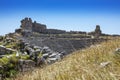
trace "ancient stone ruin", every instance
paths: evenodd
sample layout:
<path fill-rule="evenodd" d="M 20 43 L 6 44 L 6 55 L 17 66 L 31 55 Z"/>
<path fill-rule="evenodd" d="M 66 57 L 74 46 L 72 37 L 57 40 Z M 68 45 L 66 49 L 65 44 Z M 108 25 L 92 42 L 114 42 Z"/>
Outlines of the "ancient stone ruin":
<path fill-rule="evenodd" d="M 99 39 L 99 36 L 101 36 L 102 32 L 99 25 L 96 25 L 96 28 L 94 32 L 89 33 L 89 35 L 88 36 L 87 32 L 79 31 L 73 31 L 67 32 L 63 30 L 51 29 L 47 29 L 47 26 L 43 24 L 37 23 L 35 20 L 33 23 L 31 18 L 26 18 L 21 21 L 21 28 L 17 30 L 16 29 L 16 33 L 21 33 L 24 35 L 21 38 L 21 40 L 25 43 L 29 44 L 28 46 L 24 45 L 25 47 L 22 49 L 20 50 L 24 50 L 23 53 L 26 53 L 31 56 L 31 57 L 37 53 L 38 56 L 38 53 L 42 52 L 42 58 L 43 62 L 51 63 L 57 61 L 58 58 L 62 58 L 63 56 L 67 55 L 72 52 L 77 50 L 91 46 L 91 45 L 99 43 L 103 41 L 106 41 L 106 39 Z M 39 47 L 36 52 L 36 48 L 35 50 L 34 47 L 29 47 L 31 46 L 37 46 Z M 92 40 L 91 35 L 95 36 L 94 40 L 93 38 Z M 33 33 L 36 32 L 37 32 L 37 34 Z M 76 35 L 77 33 L 77 37 Z M 39 61 L 38 59 L 37 61 Z"/>
<path fill-rule="evenodd" d="M 21 28 L 26 31 L 32 31 L 32 22 L 31 18 L 26 18 L 22 20 L 21 23 Z"/>
<path fill-rule="evenodd" d="M 99 38 L 99 37 L 102 33 L 102 32 L 99 25 L 96 25 L 95 33 L 95 37 L 98 38 Z"/>
<path fill-rule="evenodd" d="M 103 35 L 101 29 L 100 30 L 100 25 L 96 25 L 96 27 L 94 31 L 92 32 L 86 33 L 88 32 L 78 31 L 72 31 L 68 32 L 64 30 L 52 29 L 47 29 L 47 26 L 44 24 L 38 23 L 35 21 L 33 22 L 31 18 L 26 18 L 28 17 L 24 18 L 25 19 L 21 20 L 21 24 L 20 29 L 16 29 L 15 32 L 18 33 L 22 33 L 22 35 L 27 36 L 31 36 L 33 32 L 35 32 L 45 34 L 66 34 L 64 33 L 73 34 L 79 34 L 90 35 L 94 37 L 95 38 L 99 38 L 99 36 Z"/>
<path fill-rule="evenodd" d="M 32 69 L 37 66 L 41 66 L 43 64 L 50 64 L 60 60 L 67 55 L 73 52 L 74 51 L 79 50 L 84 48 L 89 47 L 94 44 L 98 44 L 99 43 L 107 40 L 108 39 L 103 39 L 98 37 L 102 35 L 102 32 L 99 25 L 96 25 L 96 28 L 94 32 L 86 33 L 88 32 L 78 31 L 72 31 L 68 32 L 64 30 L 52 29 L 47 29 L 47 26 L 43 24 L 38 23 L 35 21 L 33 22 L 31 18 L 26 18 L 21 21 L 21 23 L 20 28 L 15 30 L 15 33 L 6 34 L 8 35 L 4 37 L 7 38 L 4 40 L 4 38 L 1 38 L 1 40 L 4 44 L 3 43 L 0 47 L 0 58 L 2 62 L 2 58 L 9 59 L 14 56 L 15 60 L 17 57 L 18 61 L 16 66 L 15 64 L 15 69 L 18 71 L 27 71 Z M 14 45 L 17 45 L 17 48 L 11 49 L 14 47 L 9 48 L 5 47 L 6 41 L 10 47 L 10 45 L 9 43 L 14 43 L 14 39 L 20 42 L 18 44 L 17 41 Z M 2 65 L 0 65 L 0 69 L 2 69 L 6 71 L 5 67 Z M 95 37 L 96 38 L 91 38 L 91 35 Z M 17 55 L 12 55 L 12 53 L 16 54 Z M 0 76 L 4 76 L 1 74 L 0 72 Z M 8 39 L 7 39 L 8 36 L 10 38 Z M 10 37 L 15 38 L 13 39 Z M 9 55 L 7 54 L 8 52 L 9 54 Z M 15 49 L 17 50 L 14 50 Z M 12 45 L 13 46 L 13 44 Z"/>
<path fill-rule="evenodd" d="M 31 18 L 26 18 L 22 20 L 21 23 L 21 27 L 20 25 L 21 28 L 20 29 L 16 29 L 17 34 L 18 33 L 25 32 L 31 33 L 29 32 L 35 32 L 47 34 L 61 34 L 66 32 L 64 30 L 52 29 L 47 29 L 47 26 L 43 24 L 37 23 L 35 20 L 33 23 Z"/>
<path fill-rule="evenodd" d="M 99 38 L 102 34 L 102 32 L 100 28 L 100 25 L 96 25 L 96 27 L 94 31 L 93 32 L 89 32 L 88 34 L 93 36 L 95 38 Z"/>

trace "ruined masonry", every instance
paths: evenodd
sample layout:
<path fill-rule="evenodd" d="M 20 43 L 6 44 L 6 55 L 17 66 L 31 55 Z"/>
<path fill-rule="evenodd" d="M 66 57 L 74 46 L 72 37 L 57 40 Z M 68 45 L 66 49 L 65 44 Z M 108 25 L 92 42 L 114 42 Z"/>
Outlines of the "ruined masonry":
<path fill-rule="evenodd" d="M 20 25 L 21 28 L 20 29 L 16 29 L 16 33 L 17 31 L 18 33 L 23 31 L 24 32 L 37 32 L 47 34 L 52 34 L 50 33 L 57 34 L 65 33 L 65 31 L 63 30 L 51 29 L 47 29 L 46 25 L 38 23 L 35 21 L 33 23 L 31 18 L 26 18 L 22 20 L 21 23 L 21 27 Z"/>
<path fill-rule="evenodd" d="M 58 57 L 58 56 L 62 56 L 62 57 L 74 51 L 91 46 L 91 45 L 99 43 L 103 41 L 105 41 L 105 39 L 99 39 L 99 36 L 103 35 L 102 34 L 102 32 L 99 25 L 96 25 L 96 29 L 92 32 L 88 33 L 90 34 L 88 37 L 87 32 L 75 31 L 73 31 L 67 32 L 63 30 L 53 29 L 47 29 L 47 26 L 43 24 L 38 23 L 35 21 L 33 22 L 31 18 L 26 18 L 22 20 L 21 23 L 20 29 L 18 29 L 17 28 L 16 33 L 21 34 L 21 32 L 23 36 L 21 38 L 23 42 L 29 44 L 27 47 L 27 54 L 31 55 L 35 55 L 32 53 L 36 52 L 32 47 L 28 47 L 31 46 L 36 46 L 40 47 L 38 51 L 39 52 L 40 50 L 43 54 L 43 56 L 41 57 L 45 58 L 41 60 L 47 59 L 48 61 L 46 62 L 52 63 L 49 61 L 56 61 Z M 79 36 L 73 37 L 75 36 L 68 36 L 71 34 L 81 34 L 85 36 Z M 91 36 L 92 34 L 95 38 L 92 39 Z M 63 36 L 58 36 L 59 34 L 63 34 Z M 65 36 L 65 34 L 70 34 L 67 36 Z M 37 35 L 33 33 L 36 32 L 37 32 Z M 53 55 L 52 57 L 50 56 Z"/>
<path fill-rule="evenodd" d="M 30 57 L 29 60 L 27 60 L 19 59 L 18 62 L 16 69 L 19 71 L 26 71 L 34 69 L 34 67 L 39 66 L 40 66 L 43 64 L 51 64 L 55 62 L 60 60 L 67 55 L 77 50 L 83 49 L 84 48 L 89 47 L 94 44 L 97 44 L 104 41 L 107 41 L 107 39 L 98 38 L 102 35 L 102 32 L 99 25 L 96 25 L 96 29 L 92 32 L 86 33 L 88 32 L 76 31 L 72 31 L 68 32 L 64 30 L 52 29 L 48 29 L 46 25 L 38 23 L 35 21 L 33 22 L 31 18 L 27 18 L 27 17 L 22 20 L 21 19 L 21 23 L 20 28 L 15 30 L 15 33 L 6 34 L 8 35 L 5 37 L 11 37 L 7 40 L 9 44 L 10 43 L 13 43 L 10 41 L 13 41 L 14 42 L 12 38 L 10 38 L 14 36 L 16 40 L 20 41 L 20 47 L 18 51 L 10 48 L 6 48 L 5 46 L 1 45 L 0 46 L 0 58 L 4 57 L 6 54 L 6 53 L 11 55 L 13 53 L 17 52 L 16 55 L 16 57 L 20 57 L 18 56 L 20 55 L 24 56 L 27 55 Z M 0 67 L 0 68 L 4 70 L 4 68 L 1 64 Z M 94 38 L 91 38 L 91 36 L 94 36 Z M 6 56 L 9 58 L 12 56 Z M 79 36 L 74 36 L 77 34 Z M 1 73 L 0 76 L 3 76 Z"/>

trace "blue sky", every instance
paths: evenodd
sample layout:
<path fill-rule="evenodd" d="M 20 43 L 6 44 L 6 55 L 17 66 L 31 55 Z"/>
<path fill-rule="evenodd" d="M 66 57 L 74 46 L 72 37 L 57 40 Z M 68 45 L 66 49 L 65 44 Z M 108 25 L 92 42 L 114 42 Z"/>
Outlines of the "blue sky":
<path fill-rule="evenodd" d="M 14 32 L 15 29 L 20 27 L 20 20 L 24 18 L 25 17 L 30 17 L 34 20 L 41 23 L 46 24 L 48 28 L 62 29 L 67 31 L 72 30 L 81 31 L 85 31 L 90 32 L 88 31 L 93 31 L 96 25 L 98 24 L 100 25 L 103 32 L 103 33 L 116 34 L 120 34 L 120 0 L 0 0 L 0 35 L 3 35 L 8 33 L 9 32 Z"/>

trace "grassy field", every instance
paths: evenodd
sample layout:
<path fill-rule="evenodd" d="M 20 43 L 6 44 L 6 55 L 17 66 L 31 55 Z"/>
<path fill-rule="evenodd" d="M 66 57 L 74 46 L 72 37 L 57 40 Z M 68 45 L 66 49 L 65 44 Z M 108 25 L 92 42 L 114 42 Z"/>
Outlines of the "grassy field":
<path fill-rule="evenodd" d="M 14 78 L 11 79 L 16 80 L 120 80 L 120 56 L 118 56 L 116 57 L 114 53 L 115 49 L 120 47 L 120 39 L 116 39 L 106 42 L 104 42 L 98 45 L 96 45 L 89 47 L 89 48 L 74 52 L 74 53 L 67 56 L 62 60 L 51 65 L 47 66 L 43 68 L 38 68 L 33 71 L 29 72 L 27 72 L 24 74 L 20 74 L 18 75 Z M 109 64 L 103 67 L 100 64 L 104 62 L 109 62 Z"/>

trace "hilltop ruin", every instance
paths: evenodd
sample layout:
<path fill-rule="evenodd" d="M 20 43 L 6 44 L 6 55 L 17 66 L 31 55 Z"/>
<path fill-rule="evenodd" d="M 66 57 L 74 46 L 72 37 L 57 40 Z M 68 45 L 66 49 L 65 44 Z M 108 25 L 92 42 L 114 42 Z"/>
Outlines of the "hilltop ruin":
<path fill-rule="evenodd" d="M 104 41 L 107 41 L 107 39 L 105 39 L 101 38 L 101 35 L 103 35 L 99 25 L 96 25 L 96 29 L 92 32 L 86 33 L 88 32 L 78 31 L 70 31 L 68 32 L 64 30 L 52 29 L 48 29 L 46 25 L 38 23 L 35 21 L 33 22 L 31 18 L 25 18 L 21 20 L 21 23 L 20 28 L 15 30 L 15 33 L 10 33 L 0 38 L 0 61 L 2 61 L 2 64 L 0 64 L 0 68 L 1 70 L 0 74 L 0 78 L 8 76 L 8 74 L 3 72 L 10 72 L 11 68 L 10 69 L 9 68 L 8 64 L 10 64 L 14 65 L 12 68 L 13 70 L 20 71 L 27 71 L 32 69 L 37 66 L 41 66 L 43 64 L 50 64 L 60 60 L 67 55 L 77 50 L 83 49 L 84 48 L 89 47 L 92 45 L 100 43 Z M 3 60 L 4 58 L 9 62 L 5 63 L 5 66 L 7 65 L 7 67 L 8 70 L 6 70 L 6 67 L 3 66 Z M 11 63 L 11 61 L 14 62 L 14 57 L 17 62 L 13 63 Z M 94 38 L 91 37 L 94 36 Z"/>
<path fill-rule="evenodd" d="M 54 29 L 48 29 L 46 25 L 44 24 L 38 23 L 35 21 L 33 22 L 31 18 L 27 18 L 27 17 L 23 19 L 22 18 L 20 28 L 15 30 L 16 33 L 23 33 L 25 36 L 26 33 L 30 34 L 31 32 L 35 32 L 45 34 L 67 34 L 65 33 L 70 34 L 82 34 L 89 35 L 87 34 L 94 36 L 96 37 L 94 38 L 99 38 L 100 35 L 101 37 L 102 33 L 102 32 L 99 25 L 96 25 L 96 29 L 92 32 L 86 33 L 88 32 L 78 31 L 72 31 L 68 32 L 64 30 Z"/>
<path fill-rule="evenodd" d="M 47 29 L 47 26 L 43 24 L 37 23 L 35 20 L 33 23 L 31 18 L 26 18 L 22 20 L 21 21 L 21 27 L 20 25 L 21 28 L 16 30 L 16 32 L 24 31 L 25 32 L 35 32 L 47 34 L 61 34 L 67 32 L 63 30 L 53 29 Z"/>
<path fill-rule="evenodd" d="M 29 42 L 30 45 L 34 45 L 38 46 L 43 47 L 47 46 L 48 47 L 54 51 L 57 52 L 67 54 L 79 49 L 87 47 L 93 44 L 98 43 L 104 41 L 104 39 L 99 39 L 99 38 L 102 34 L 102 32 L 99 25 L 96 25 L 96 27 L 94 31 L 87 33 L 89 32 L 77 31 L 70 31 L 68 32 L 64 30 L 52 29 L 48 29 L 46 25 L 45 24 L 37 23 L 36 21 L 32 21 L 32 19 L 30 18 L 25 18 L 21 20 L 21 23 L 20 28 L 15 30 L 15 33 L 20 34 L 22 35 L 21 39 L 25 42 Z M 94 38 L 92 37 L 93 35 L 94 37 Z"/>

